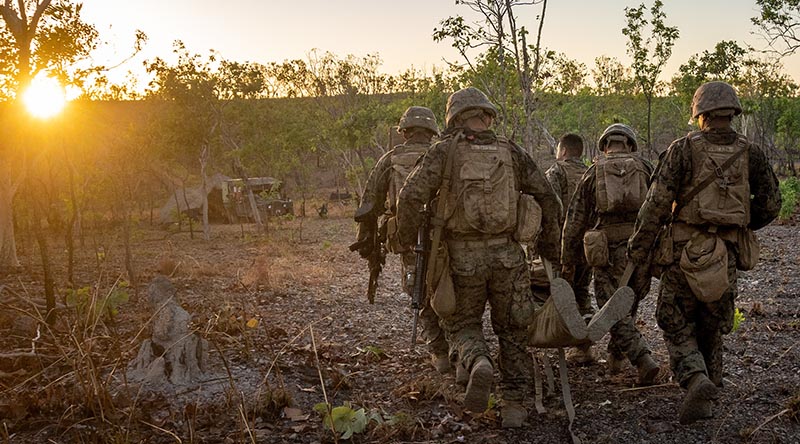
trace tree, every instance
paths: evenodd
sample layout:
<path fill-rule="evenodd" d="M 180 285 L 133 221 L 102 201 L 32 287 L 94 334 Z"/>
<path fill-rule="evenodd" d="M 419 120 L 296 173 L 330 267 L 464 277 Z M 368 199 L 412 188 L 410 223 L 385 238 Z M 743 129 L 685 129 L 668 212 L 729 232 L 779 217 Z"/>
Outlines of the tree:
<path fill-rule="evenodd" d="M 464 64 L 450 63 L 451 69 L 467 73 L 465 77 L 485 91 L 498 106 L 500 113 L 496 126 L 501 134 L 522 134 L 523 145 L 532 150 L 536 127 L 544 134 L 551 149 L 556 141 L 534 115 L 536 101 L 534 87 L 539 78 L 542 59 L 540 43 L 547 5 L 547 0 L 522 1 L 518 0 L 457 0 L 456 4 L 464 5 L 480 16 L 480 21 L 469 25 L 460 15 L 441 20 L 439 28 L 434 29 L 433 37 L 435 41 L 452 40 L 452 45 L 462 57 Z M 541 12 L 537 18 L 539 23 L 535 45 L 529 45 L 527 41 L 528 30 L 517 23 L 516 9 L 523 6 L 529 6 L 542 4 Z M 471 53 L 479 48 L 487 48 L 476 57 Z"/>
<path fill-rule="evenodd" d="M 754 24 L 760 27 L 769 46 L 783 56 L 793 54 L 800 46 L 800 12 L 800 0 L 756 0 L 756 4 L 761 8 L 760 15 L 751 19 Z"/>
<path fill-rule="evenodd" d="M 606 56 L 595 57 L 595 66 L 591 71 L 592 79 L 594 83 L 594 93 L 601 96 L 611 95 L 609 94 L 626 95 L 633 94 L 633 82 L 630 68 L 626 67 L 615 58 Z"/>
<path fill-rule="evenodd" d="M 87 57 L 96 46 L 98 34 L 94 26 L 84 23 L 81 18 L 82 5 L 66 0 L 18 0 L 15 5 L 11 0 L 5 0 L 0 6 L 0 15 L 3 25 L 0 31 L 0 95 L 14 101 L 39 72 L 48 72 L 63 80 L 80 78 L 81 73 L 71 73 L 69 69 L 78 61 Z M 25 115 L 14 102 L 9 120 L 3 123 L 10 126 L 0 150 L 0 267 L 18 266 L 13 221 L 13 199 L 23 179 L 25 168 L 19 167 L 25 164 L 27 137 L 23 134 L 14 134 L 12 129 L 18 131 L 26 127 L 17 120 Z"/>
<path fill-rule="evenodd" d="M 647 147 L 649 152 L 653 153 L 651 124 L 653 99 L 658 91 L 658 78 L 664 66 L 672 54 L 672 48 L 679 35 L 678 27 L 670 27 L 664 23 L 666 16 L 662 9 L 664 3 L 660 0 L 656 0 L 649 10 L 650 16 L 649 20 L 645 15 L 647 11 L 644 2 L 637 7 L 626 7 L 624 11 L 628 23 L 622 30 L 623 35 L 628 37 L 627 49 L 633 60 L 632 68 L 636 80 L 647 102 Z M 650 30 L 650 34 L 646 39 L 643 35 L 648 26 Z"/>
<path fill-rule="evenodd" d="M 732 84 L 737 84 L 740 80 L 746 64 L 751 59 L 747 50 L 734 41 L 722 41 L 717 43 L 712 51 L 706 50 L 690 57 L 688 61 L 680 66 L 678 72 L 671 80 L 672 91 L 680 98 L 684 105 L 688 106 L 695 91 L 701 84 L 711 81 L 725 81 Z"/>

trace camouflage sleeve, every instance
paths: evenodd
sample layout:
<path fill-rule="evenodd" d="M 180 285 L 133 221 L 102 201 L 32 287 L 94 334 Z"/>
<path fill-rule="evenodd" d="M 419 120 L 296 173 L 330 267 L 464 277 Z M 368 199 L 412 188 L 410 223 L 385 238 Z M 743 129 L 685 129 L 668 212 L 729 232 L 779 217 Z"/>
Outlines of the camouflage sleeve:
<path fill-rule="evenodd" d="M 596 223 L 597 218 L 595 190 L 596 186 L 595 173 L 595 168 L 593 164 L 586 172 L 577 187 L 571 199 L 566 212 L 561 249 L 561 260 L 563 265 L 576 265 L 583 263 L 583 237 L 585 232 Z"/>
<path fill-rule="evenodd" d="M 392 151 L 389 151 L 381 157 L 371 171 L 368 178 L 361 201 L 361 209 L 370 204 L 373 206 L 371 219 L 376 219 L 386 211 L 385 203 L 388 192 L 391 168 L 391 159 Z M 358 224 L 357 240 L 360 241 L 371 235 L 372 226 L 375 224 L 371 222 L 362 222 Z"/>
<path fill-rule="evenodd" d="M 393 151 L 390 150 L 381 157 L 371 171 L 368 178 L 361 201 L 362 206 L 366 203 L 372 203 L 375 209 L 374 211 L 376 215 L 380 215 L 386 210 L 385 203 L 388 192 L 391 168 L 391 158 Z"/>
<path fill-rule="evenodd" d="M 415 244 L 418 227 L 421 223 L 423 215 L 421 213 L 423 206 L 433 198 L 441 186 L 443 165 L 446 159 L 447 149 L 450 144 L 450 139 L 445 139 L 445 141 L 439 142 L 432 146 L 419 161 L 417 165 L 407 178 L 399 194 L 397 206 L 397 219 L 400 243 L 404 246 L 411 246 Z"/>
<path fill-rule="evenodd" d="M 559 218 L 559 226 L 563 226 L 564 220 L 564 214 L 566 202 L 564 199 L 564 190 L 562 187 L 562 181 L 564 178 L 557 164 L 555 162 L 545 173 L 545 177 L 550 184 L 554 192 L 562 201 L 562 213 Z"/>
<path fill-rule="evenodd" d="M 750 165 L 749 166 L 749 174 L 750 192 L 753 197 L 751 203 L 749 228 L 757 230 L 767 225 L 776 218 L 780 210 L 782 203 L 782 198 L 780 193 L 778 180 L 768 160 L 762 150 L 756 144 L 751 144 L 749 152 Z"/>
<path fill-rule="evenodd" d="M 658 165 L 651 177 L 651 184 L 644 202 L 639 212 L 634 228 L 634 232 L 629 241 L 628 250 L 632 257 L 641 260 L 647 257 L 660 227 L 670 220 L 673 203 L 684 178 L 691 177 L 690 153 L 685 148 L 685 137 L 675 141 L 660 158 Z"/>
<path fill-rule="evenodd" d="M 561 227 L 560 220 L 562 209 L 561 201 L 541 170 L 529 155 L 516 145 L 512 144 L 512 157 L 514 162 L 516 179 L 521 192 L 533 196 L 542 208 L 542 231 L 538 238 L 537 250 L 539 254 L 557 265 L 559 261 Z"/>

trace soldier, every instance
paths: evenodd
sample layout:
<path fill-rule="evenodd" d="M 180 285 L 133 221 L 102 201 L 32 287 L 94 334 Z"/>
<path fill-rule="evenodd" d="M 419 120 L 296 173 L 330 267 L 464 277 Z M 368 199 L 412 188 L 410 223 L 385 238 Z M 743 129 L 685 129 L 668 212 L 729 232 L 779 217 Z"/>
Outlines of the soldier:
<path fill-rule="evenodd" d="M 652 166 L 636 153 L 638 147 L 635 134 L 630 127 L 617 123 L 608 127 L 600 137 L 598 147 L 602 153 L 584 175 L 571 200 L 566 215 L 562 245 L 563 274 L 568 281 L 572 278 L 576 265 L 586 259 L 587 264 L 593 268 L 595 295 L 598 307 L 602 307 L 621 284 L 620 280 L 627 265 L 626 252 L 626 243 L 632 232 L 637 213 L 646 195 Z M 611 337 L 608 347 L 610 372 L 615 373 L 621 371 L 625 356 L 637 369 L 639 385 L 653 384 L 660 368 L 653 359 L 648 345 L 635 325 L 636 314 L 639 302 L 649 292 L 650 280 L 649 270 L 645 267 L 639 267 L 634 270 L 630 286 L 634 291 L 635 299 L 629 316 L 615 324 L 611 329 Z"/>
<path fill-rule="evenodd" d="M 413 105 L 407 109 L 400 120 L 398 130 L 406 141 L 382 156 L 370 173 L 357 215 L 368 212 L 376 218 L 381 214 L 388 213 L 389 220 L 387 224 L 387 249 L 391 252 L 402 255 L 402 270 L 401 281 L 404 292 L 411 294 L 414 281 L 415 253 L 410 249 L 401 247 L 397 239 L 396 209 L 397 196 L 404 181 L 413 168 L 418 158 L 430 147 L 431 139 L 439 133 L 434 113 L 428 108 Z M 420 313 L 422 334 L 427 344 L 433 366 L 440 373 L 445 373 L 452 369 L 448 355 L 448 345 L 443 332 L 439 326 L 439 318 L 426 302 Z M 360 221 L 357 237 L 359 241 L 373 238 L 371 231 L 377 225 L 372 217 Z M 369 243 L 359 250 L 361 256 L 367 258 L 374 247 Z"/>
<path fill-rule="evenodd" d="M 652 249 L 661 259 L 662 268 L 656 317 L 669 351 L 671 368 L 679 383 L 687 392 L 679 412 L 680 423 L 687 424 L 712 416 L 712 404 L 722 383 L 722 335 L 731 332 L 734 315 L 734 303 L 737 293 L 737 268 L 748 269 L 756 264 L 753 230 L 758 230 L 771 222 L 778 214 L 781 202 L 777 179 L 761 149 L 731 128 L 733 116 L 740 114 L 742 109 L 734 89 L 725 82 L 709 82 L 696 89 L 692 102 L 692 117 L 698 120 L 700 130 L 674 141 L 661 157 L 645 202 L 637 218 L 634 234 L 629 241 L 628 255 L 636 264 L 646 264 Z M 663 226 L 657 248 L 653 249 L 659 229 Z"/>
<path fill-rule="evenodd" d="M 587 167 L 581 160 L 583 153 L 583 140 L 579 135 L 570 133 L 562 136 L 559 140 L 556 161 L 545 173 L 546 177 L 556 193 L 561 199 L 564 209 L 568 208 L 570 200 Z M 575 280 L 571 282 L 580 314 L 585 317 L 590 316 L 594 313 L 588 289 L 591 278 L 591 269 L 578 257 L 579 262 L 575 264 L 575 270 L 571 273 Z M 582 364 L 587 364 L 594 361 L 591 344 L 576 348 L 570 355 L 570 359 Z M 565 215 L 562 213 L 561 222 L 562 228 Z"/>
<path fill-rule="evenodd" d="M 528 326 L 535 308 L 531 297 L 530 278 L 522 246 L 512 236 L 519 224 L 517 208 L 521 193 L 533 196 L 543 210 L 542 231 L 539 242 L 540 254 L 555 263 L 558 257 L 560 202 L 538 166 L 521 148 L 490 130 L 497 113 L 496 108 L 480 90 L 472 87 L 454 92 L 448 99 L 446 114 L 447 129 L 442 140 L 432 146 L 406 181 L 398 202 L 398 216 L 401 244 L 412 245 L 423 216 L 419 211 L 439 193 L 435 208 L 443 217 L 434 217 L 430 224 L 440 227 L 449 258 L 449 265 L 445 270 L 452 278 L 453 289 L 450 313 L 439 313 L 448 339 L 460 358 L 457 369 L 469 374 L 464 403 L 465 409 L 477 413 L 486 410 L 494 375 L 494 369 L 483 333 L 482 318 L 487 300 L 491 308 L 492 327 L 499 339 L 499 364 L 503 427 L 520 427 L 528 414 L 521 403 L 529 389 L 529 371 L 533 363 L 526 349 Z"/>

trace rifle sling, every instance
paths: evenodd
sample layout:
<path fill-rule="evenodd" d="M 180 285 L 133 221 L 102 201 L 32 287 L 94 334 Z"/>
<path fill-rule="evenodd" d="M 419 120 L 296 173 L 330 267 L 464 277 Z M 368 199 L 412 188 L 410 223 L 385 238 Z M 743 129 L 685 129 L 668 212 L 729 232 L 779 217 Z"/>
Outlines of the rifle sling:
<path fill-rule="evenodd" d="M 450 191 L 450 185 L 452 173 L 454 153 L 458 142 L 462 134 L 459 130 L 454 136 L 447 150 L 445 162 L 442 173 L 442 182 L 438 192 L 438 200 L 434 214 L 431 218 L 430 222 L 433 227 L 433 234 L 429 254 L 428 267 L 426 279 L 428 285 L 431 289 L 435 283 L 430 281 L 433 279 L 433 270 L 437 269 L 438 250 L 446 220 L 444 217 L 445 207 Z"/>

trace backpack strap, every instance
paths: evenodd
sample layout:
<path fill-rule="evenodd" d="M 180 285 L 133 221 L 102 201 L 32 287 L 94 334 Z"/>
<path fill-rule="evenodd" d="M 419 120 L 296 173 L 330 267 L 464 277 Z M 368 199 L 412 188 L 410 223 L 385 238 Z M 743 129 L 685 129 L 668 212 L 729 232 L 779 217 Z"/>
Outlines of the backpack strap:
<path fill-rule="evenodd" d="M 442 173 L 442 181 L 438 193 L 438 200 L 434 214 L 430 222 L 433 227 L 433 232 L 428 262 L 428 269 L 426 279 L 428 285 L 433 284 L 433 270 L 437 269 L 438 249 L 441 242 L 443 232 L 446 221 L 444 217 L 445 207 L 450 191 L 450 185 L 452 174 L 454 153 L 458 142 L 461 138 L 463 132 L 459 131 L 453 137 L 450 144 L 447 148 L 446 157 Z"/>
<path fill-rule="evenodd" d="M 707 187 L 735 162 L 748 148 L 747 140 L 742 136 L 738 136 L 737 141 L 737 145 L 743 146 L 740 150 L 731 155 L 722 165 L 715 169 L 714 173 L 710 174 L 686 195 L 682 202 L 677 203 L 672 212 L 673 217 L 677 216 L 682 209 L 687 204 L 700 192 Z M 686 136 L 684 143 L 684 149 L 688 149 L 690 136 L 693 134 L 691 133 Z"/>

